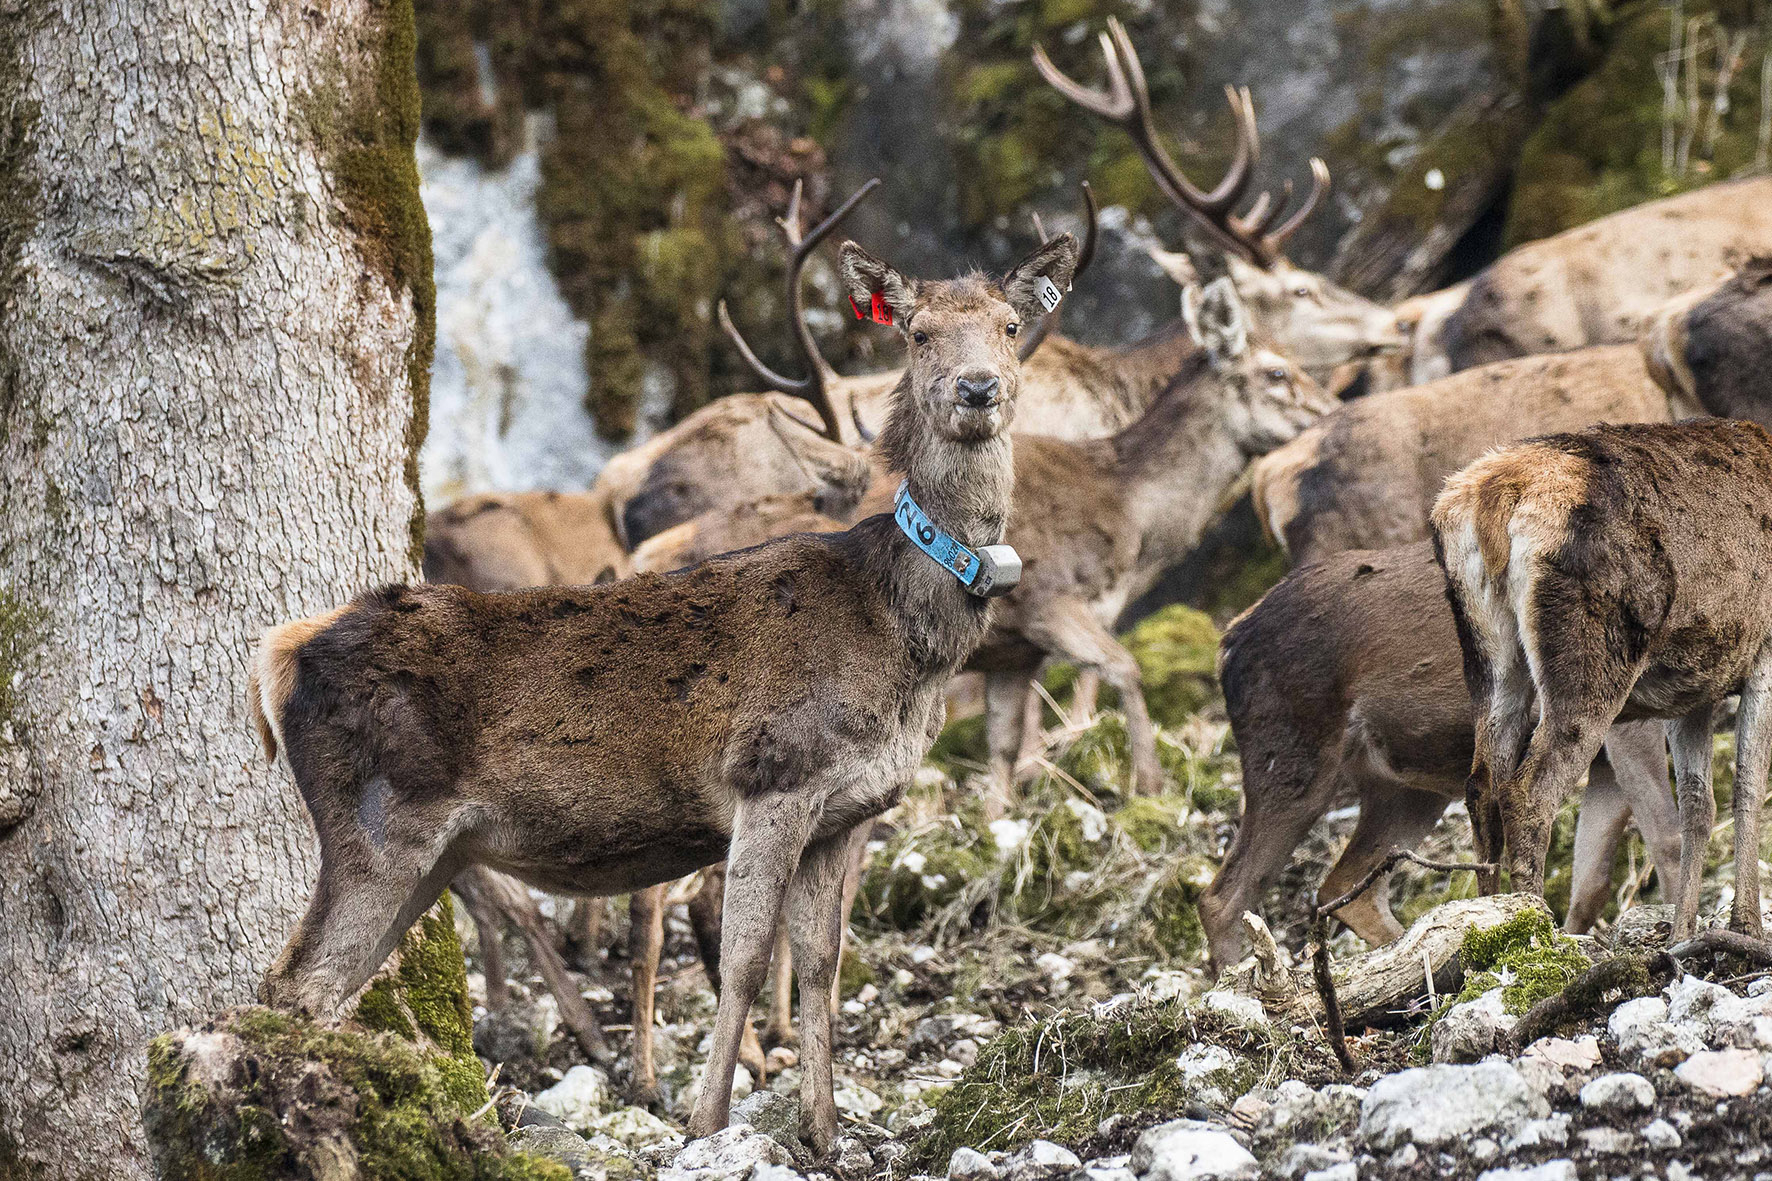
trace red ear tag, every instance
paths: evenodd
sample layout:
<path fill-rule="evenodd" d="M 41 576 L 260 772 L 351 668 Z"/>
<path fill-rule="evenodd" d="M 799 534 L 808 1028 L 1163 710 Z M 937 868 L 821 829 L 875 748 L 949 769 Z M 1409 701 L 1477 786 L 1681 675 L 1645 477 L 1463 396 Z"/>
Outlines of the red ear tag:
<path fill-rule="evenodd" d="M 871 303 L 871 318 L 876 324 L 889 325 L 893 324 L 893 316 L 890 308 L 886 303 L 881 292 L 872 292 Z"/>
<path fill-rule="evenodd" d="M 867 318 L 865 314 L 853 298 L 849 297 L 848 301 L 857 319 L 859 320 Z"/>

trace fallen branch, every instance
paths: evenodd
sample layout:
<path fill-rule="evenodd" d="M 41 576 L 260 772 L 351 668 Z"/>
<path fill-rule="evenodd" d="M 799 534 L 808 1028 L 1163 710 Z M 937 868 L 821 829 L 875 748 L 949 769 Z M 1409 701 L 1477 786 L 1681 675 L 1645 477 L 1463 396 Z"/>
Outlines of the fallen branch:
<path fill-rule="evenodd" d="M 1526 1012 L 1508 1035 L 1509 1053 L 1514 1056 L 1541 1037 L 1551 1035 L 1566 1024 L 1598 1013 L 1605 1007 L 1607 995 L 1615 991 L 1634 996 L 1648 995 L 1658 990 L 1660 984 L 1675 974 L 1678 969 L 1669 953 L 1655 952 L 1644 955 L 1614 955 L 1590 967 L 1559 992 L 1537 1002 Z"/>
<path fill-rule="evenodd" d="M 1310 929 L 1312 972 L 1331 1048 L 1345 1072 L 1351 1075 L 1357 1072 L 1358 1064 L 1347 1044 L 1345 1025 L 1328 950 L 1328 919 L 1336 911 L 1358 898 L 1405 860 L 1439 872 L 1471 871 L 1481 873 L 1492 872 L 1498 867 L 1489 863 L 1446 863 L 1429 861 L 1408 850 L 1393 849 L 1350 890 L 1327 904 L 1313 904 Z M 1430 993 L 1432 989 L 1432 975 L 1430 971 L 1427 975 Z"/>
<path fill-rule="evenodd" d="M 1772 942 L 1729 929 L 1715 928 L 1702 931 L 1667 950 L 1666 954 L 1673 959 L 1693 958 L 1706 953 L 1723 953 L 1737 955 L 1763 966 L 1772 965 Z"/>

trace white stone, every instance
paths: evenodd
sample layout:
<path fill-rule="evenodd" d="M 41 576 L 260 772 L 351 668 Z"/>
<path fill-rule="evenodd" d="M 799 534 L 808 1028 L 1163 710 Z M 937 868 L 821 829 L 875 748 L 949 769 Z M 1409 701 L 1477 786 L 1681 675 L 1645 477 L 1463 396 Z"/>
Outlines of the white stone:
<path fill-rule="evenodd" d="M 1676 1149 L 1682 1145 L 1682 1138 L 1677 1130 L 1664 1119 L 1657 1118 L 1642 1128 L 1639 1134 L 1650 1147 L 1664 1151 Z"/>
<path fill-rule="evenodd" d="M 1008 853 L 1025 842 L 1030 828 L 1028 820 L 1023 819 L 998 819 L 990 823 L 989 830 L 1000 853 Z"/>
<path fill-rule="evenodd" d="M 1543 1062 L 1562 1072 L 1588 1070 L 1599 1066 L 1602 1060 L 1601 1052 L 1597 1039 L 1592 1036 L 1586 1036 L 1578 1040 L 1554 1037 L 1541 1038 L 1531 1044 L 1522 1055 L 1522 1059 L 1531 1059 Z"/>
<path fill-rule="evenodd" d="M 658 1181 L 717 1181 L 724 1178 L 744 1178 L 759 1165 L 792 1166 L 793 1162 L 787 1149 L 762 1132 L 748 1125 L 735 1124 L 711 1135 L 688 1143 L 675 1156 L 670 1167 L 659 1171 Z"/>
<path fill-rule="evenodd" d="M 1693 1054 L 1674 1070 L 1677 1078 L 1698 1093 L 1714 1098 L 1738 1097 L 1750 1094 L 1760 1086 L 1764 1073 L 1760 1056 L 1752 1050 L 1735 1048 L 1716 1051 L 1704 1050 Z"/>
<path fill-rule="evenodd" d="M 1637 1143 L 1636 1137 L 1628 1131 L 1609 1127 L 1596 1127 L 1581 1131 L 1578 1135 L 1583 1147 L 1592 1155 L 1630 1155 L 1636 1149 Z"/>
<path fill-rule="evenodd" d="M 1077 969 L 1075 963 L 1067 957 L 1052 951 L 1040 955 L 1035 962 L 1035 966 L 1055 985 L 1062 985 L 1067 982 Z"/>
<path fill-rule="evenodd" d="M 1693 1053 L 1704 1048 L 1703 1040 L 1690 1028 L 1668 1022 L 1668 1003 L 1659 997 L 1642 997 L 1628 1001 L 1616 1008 L 1608 1019 L 1608 1029 L 1623 1056 L 1634 1064 L 1646 1067 L 1674 1065 Z"/>
<path fill-rule="evenodd" d="M 950 1158 L 947 1173 L 948 1181 L 997 1181 L 1003 1175 L 997 1165 L 986 1155 L 970 1148 L 963 1147 L 955 1150 Z"/>
<path fill-rule="evenodd" d="M 593 1119 L 588 1130 L 605 1135 L 618 1142 L 633 1148 L 642 1148 L 657 1144 L 682 1144 L 684 1139 L 680 1131 L 645 1109 L 635 1106 L 627 1106 Z"/>
<path fill-rule="evenodd" d="M 1433 1024 L 1431 1035 L 1432 1058 L 1437 1063 L 1475 1062 L 1492 1052 L 1502 1037 L 1517 1024 L 1518 1018 L 1505 1012 L 1501 988 L 1494 988 L 1472 1001 L 1454 1005 Z"/>
<path fill-rule="evenodd" d="M 1304 1174 L 1303 1181 L 1358 1181 L 1359 1175 L 1357 1165 L 1351 1161 L 1346 1161 L 1318 1170 L 1311 1171 Z"/>
<path fill-rule="evenodd" d="M 835 1086 L 834 1099 L 838 1110 L 846 1114 L 864 1119 L 870 1118 L 884 1107 L 884 1101 L 878 1094 L 854 1082 L 845 1082 Z"/>
<path fill-rule="evenodd" d="M 1637 1073 L 1620 1072 L 1600 1076 L 1587 1083 L 1580 1091 L 1579 1098 L 1583 1107 L 1604 1112 L 1626 1113 L 1650 1109 L 1656 1101 L 1656 1093 L 1650 1081 Z"/>
<path fill-rule="evenodd" d="M 1068 1175 L 1081 1167 L 1081 1160 L 1070 1150 L 1047 1140 L 1035 1140 L 1025 1148 L 1009 1157 L 1004 1164 L 1004 1170 L 1010 1181 L 1044 1181 Z"/>
<path fill-rule="evenodd" d="M 1085 841 L 1092 843 L 1100 841 L 1105 835 L 1108 829 L 1108 820 L 1106 814 L 1100 809 L 1080 799 L 1073 797 L 1065 800 L 1065 805 L 1079 820 Z"/>
<path fill-rule="evenodd" d="M 1185 1080 L 1196 1083 L 1215 1073 L 1233 1068 L 1237 1062 L 1235 1055 L 1222 1047 L 1206 1043 L 1196 1043 L 1186 1048 L 1174 1064 Z"/>
<path fill-rule="evenodd" d="M 581 1064 L 573 1066 L 559 1082 L 535 1095 L 532 1105 L 555 1117 L 575 1131 L 582 1133 L 592 1130 L 593 1124 L 611 1099 L 609 1075 L 597 1067 Z"/>
<path fill-rule="evenodd" d="M 1207 1179 L 1252 1176 L 1258 1169 L 1256 1159 L 1226 1130 L 1218 1126 L 1193 1120 L 1177 1120 L 1150 1128 L 1140 1135 L 1131 1154 L 1130 1167 L 1144 1181 L 1202 1181 Z"/>
<path fill-rule="evenodd" d="M 1141 980 L 1140 991 L 1147 1000 L 1155 1002 L 1174 1000 L 1186 1000 L 1192 997 L 1196 991 L 1198 976 L 1193 973 L 1172 970 L 1152 969 Z"/>
<path fill-rule="evenodd" d="M 1534 1166 L 1526 1167 L 1492 1169 L 1481 1173 L 1477 1181 L 1580 1181 L 1576 1165 L 1571 1160 L 1555 1160 Z"/>
<path fill-rule="evenodd" d="M 1381 1078 L 1369 1090 L 1361 1107 L 1360 1133 L 1378 1148 L 1393 1148 L 1409 1141 L 1428 1147 L 1455 1141 L 1492 1127 L 1513 1127 L 1530 1119 L 1543 1118 L 1551 1112 L 1547 1103 L 1511 1063 L 1494 1059 L 1474 1065 L 1437 1065 L 1406 1070 Z"/>
<path fill-rule="evenodd" d="M 1207 1010 L 1225 1015 L 1243 1027 L 1254 1029 L 1265 1029 L 1271 1027 L 1271 1022 L 1259 1001 L 1255 998 L 1223 990 L 1215 990 L 1206 993 L 1201 1001 Z"/>
<path fill-rule="evenodd" d="M 1570 1116 L 1563 1113 L 1554 1113 L 1547 1117 L 1526 1122 L 1513 1132 L 1504 1145 L 1506 1151 L 1515 1152 L 1523 1149 L 1548 1146 L 1562 1147 L 1567 1145 L 1570 1137 Z"/>

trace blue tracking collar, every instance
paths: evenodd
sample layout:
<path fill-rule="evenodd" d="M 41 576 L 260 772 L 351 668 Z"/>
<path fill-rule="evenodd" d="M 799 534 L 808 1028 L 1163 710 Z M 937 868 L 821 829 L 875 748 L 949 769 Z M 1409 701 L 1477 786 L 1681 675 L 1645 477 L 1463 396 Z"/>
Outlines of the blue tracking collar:
<path fill-rule="evenodd" d="M 994 597 L 1006 594 L 1020 582 L 1022 568 L 1021 559 L 1012 546 L 1001 544 L 987 546 L 975 552 L 935 525 L 910 496 L 907 482 L 901 484 L 896 494 L 894 517 L 902 531 L 921 550 L 952 573 L 968 593 L 980 597 Z"/>

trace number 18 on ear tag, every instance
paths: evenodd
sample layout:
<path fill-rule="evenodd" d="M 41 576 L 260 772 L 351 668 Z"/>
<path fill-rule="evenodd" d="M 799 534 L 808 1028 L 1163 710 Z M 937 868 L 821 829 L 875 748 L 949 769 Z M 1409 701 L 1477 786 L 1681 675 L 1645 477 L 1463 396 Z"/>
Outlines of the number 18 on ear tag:
<path fill-rule="evenodd" d="M 1059 305 L 1062 297 L 1061 293 L 1054 283 L 1045 276 L 1040 276 L 1035 285 L 1035 293 L 1038 300 L 1045 312 L 1050 313 Z"/>

